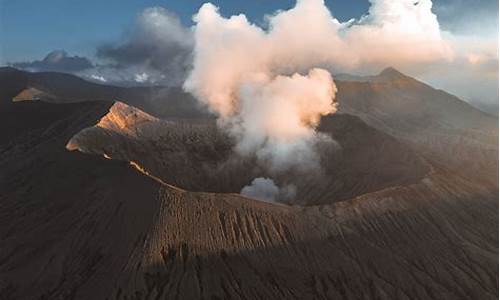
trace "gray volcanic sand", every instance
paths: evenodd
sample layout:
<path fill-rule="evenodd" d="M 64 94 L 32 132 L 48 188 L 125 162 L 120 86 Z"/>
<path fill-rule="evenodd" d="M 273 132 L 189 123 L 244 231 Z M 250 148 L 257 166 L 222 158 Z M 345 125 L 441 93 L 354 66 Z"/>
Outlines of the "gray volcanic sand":
<path fill-rule="evenodd" d="M 125 161 L 110 160 L 100 156 L 65 150 L 65 146 L 74 135 L 98 123 L 110 110 L 112 102 L 93 102 L 61 104 L 28 101 L 10 103 L 5 99 L 21 92 L 16 88 L 0 100 L 0 294 L 3 299 L 496 299 L 498 291 L 498 186 L 491 177 L 498 165 L 494 140 L 498 138 L 498 131 L 477 133 L 472 125 L 452 120 L 432 124 L 434 129 L 423 130 L 419 122 L 411 131 L 400 125 L 411 121 L 402 117 L 399 122 L 372 109 L 355 113 L 365 122 L 350 116 L 326 119 L 321 129 L 333 133 L 336 128 L 351 128 L 357 134 L 335 137 L 351 152 L 364 145 L 359 136 L 373 139 L 374 153 L 390 153 L 373 157 L 372 176 L 378 176 L 386 162 L 402 161 L 396 174 L 408 174 L 413 163 L 424 167 L 408 181 L 393 180 L 390 184 L 374 184 L 372 191 L 364 185 L 350 198 L 338 199 L 333 196 L 317 205 L 305 195 L 302 201 L 309 206 L 292 206 L 266 203 L 232 194 L 187 191 L 173 186 L 164 172 L 149 177 Z M 485 128 L 493 121 L 466 106 L 461 109 L 468 119 Z M 129 146 L 134 135 L 120 133 L 116 139 Z M 353 165 L 367 153 L 360 148 L 359 153 L 350 153 Z M 139 156 L 132 147 L 119 151 L 115 153 Z M 365 175 L 366 183 L 385 181 Z M 385 92 L 401 88 L 390 83 Z M 90 148 L 109 146 L 96 141 Z M 138 145 L 153 144 L 144 137 Z M 331 195 L 343 195 L 338 188 Z M 428 117 L 434 121 L 445 117 Z"/>

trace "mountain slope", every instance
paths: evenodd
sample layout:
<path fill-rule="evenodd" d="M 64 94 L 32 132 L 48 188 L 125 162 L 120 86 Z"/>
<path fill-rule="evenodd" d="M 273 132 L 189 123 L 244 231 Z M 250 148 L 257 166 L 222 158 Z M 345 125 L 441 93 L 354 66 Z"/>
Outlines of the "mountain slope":
<path fill-rule="evenodd" d="M 198 105 L 195 99 L 180 88 L 155 86 L 151 87 L 117 87 L 89 82 L 70 74 L 51 72 L 44 72 L 32 73 L 4 67 L 0 71 L 0 85 L 3 89 L 0 93 L 0 103 L 5 102 L 7 106 L 18 94 L 35 89 L 52 96 L 42 100 L 54 103 L 69 103 L 91 101 L 121 101 L 142 109 L 158 117 L 167 118 L 191 117 L 189 118 L 209 117 L 208 113 Z"/>
<path fill-rule="evenodd" d="M 69 299 L 77 288 L 93 276 L 92 270 L 96 264 L 111 266 L 117 262 L 125 262 L 134 241 L 134 232 L 146 234 L 148 222 L 144 222 L 137 213 L 143 211 L 154 214 L 148 203 L 157 197 L 160 184 L 138 172 L 127 163 L 107 160 L 101 157 L 91 156 L 65 150 L 64 145 L 73 134 L 98 121 L 108 110 L 111 102 L 95 102 L 68 104 L 50 104 L 36 101 L 15 103 L 0 110 L 0 204 L 0 295 L 5 299 Z M 114 223 L 109 221 L 109 216 L 117 215 Z M 120 217 L 126 216 L 128 226 Z M 121 239 L 118 233 L 125 233 Z M 107 242 L 111 236 L 113 241 Z"/>
<path fill-rule="evenodd" d="M 116 151 L 109 154 L 133 153 L 139 157 L 148 154 L 148 149 L 130 146 L 137 137 L 157 137 L 157 132 L 148 128 L 157 119 L 130 108 L 114 111 L 112 102 L 92 102 L 65 104 L 52 104 L 39 101 L 12 102 L 0 105 L 0 296 L 6 299 L 497 299 L 498 290 L 498 185 L 464 177 L 468 172 L 456 172 L 444 157 L 448 140 L 440 144 L 444 148 L 432 155 L 404 129 L 399 138 L 394 127 L 391 136 L 369 126 L 357 118 L 340 114 L 323 120 L 322 130 L 334 133 L 335 129 L 342 128 L 336 139 L 352 147 L 348 151 L 372 151 L 383 154 L 385 147 L 366 148 L 378 140 L 424 159 L 431 168 L 413 180 L 385 187 L 339 202 L 305 207 L 270 204 L 231 194 L 192 192 L 173 187 L 145 174 L 129 162 L 111 160 L 64 149 L 69 140 L 84 129 L 99 123 L 115 144 Z M 198 145 L 199 139 L 210 139 L 218 135 L 193 134 L 191 129 L 186 131 L 186 144 Z M 13 97 L 26 87 L 13 81 L 8 89 L 0 89 L 0 93 Z M 206 128 L 207 120 L 202 118 L 184 126 Z M 487 142 L 481 141 L 477 145 L 482 152 Z M 174 131 L 174 137 L 183 136 L 183 131 Z M 177 123 L 169 120 L 165 128 Z M 490 156 L 476 157 L 478 162 Z"/>
<path fill-rule="evenodd" d="M 356 115 L 371 126 L 392 135 L 405 142 L 419 152 L 424 153 L 430 159 L 444 163 L 455 171 L 472 179 L 487 183 L 493 186 L 498 186 L 498 119 L 476 109 L 452 95 L 424 84 L 389 67 L 379 75 L 366 78 L 362 81 L 337 81 L 340 112 Z"/>
<path fill-rule="evenodd" d="M 197 193 L 184 191 L 161 183 L 138 172 L 127 163 L 66 151 L 63 146 L 67 139 L 87 123 L 96 122 L 102 116 L 101 103 L 86 103 L 89 114 L 83 119 L 73 118 L 74 114 L 83 110 L 81 104 L 58 105 L 66 108 L 51 118 L 50 124 L 33 127 L 31 115 L 17 112 L 17 122 L 28 124 L 0 145 L 2 149 L 0 199 L 0 290 L 3 297 L 9 299 L 252 299 L 257 298 L 280 299 L 377 298 L 400 299 L 495 299 L 498 291 L 497 282 L 498 205 L 492 192 L 444 170 L 435 170 L 424 179 L 409 185 L 390 188 L 331 205 L 314 206 L 307 208 L 264 203 L 232 194 Z M 25 111 L 31 106 L 41 114 L 52 105 L 38 102 L 22 102 L 13 104 L 11 114 L 18 109 Z M 22 141 L 32 141 L 29 147 L 8 147 L 14 139 L 20 146 Z M 12 121 L 0 118 L 2 133 Z"/>
<path fill-rule="evenodd" d="M 237 193 L 256 177 L 271 177 L 280 184 L 294 184 L 297 188 L 296 204 L 309 205 L 339 201 L 385 188 L 415 182 L 424 177 L 430 168 L 423 160 L 410 149 L 388 135 L 371 128 L 356 117 L 342 114 L 333 115 L 323 119 L 319 130 L 332 138 L 336 144 L 325 143 L 320 145 L 321 161 L 322 169 L 305 173 L 292 170 L 273 175 L 257 164 L 255 157 L 240 157 L 232 151 L 235 145 L 233 140 L 217 127 L 214 120 L 200 120 L 196 122 L 182 120 L 170 121 L 163 121 L 152 117 L 139 110 L 121 103 L 116 103 L 105 117 L 94 127 L 85 129 L 73 137 L 68 143 L 67 148 L 72 150 L 78 149 L 84 152 L 107 156 L 114 159 L 136 162 L 149 173 L 159 177 L 165 182 L 193 191 L 228 192 Z"/>
<path fill-rule="evenodd" d="M 377 127 L 384 127 L 396 134 L 401 133 L 414 134 L 429 128 L 442 130 L 477 129 L 489 131 L 493 130 L 497 127 L 495 118 L 474 108 L 460 99 L 441 90 L 437 90 L 425 84 L 403 74 L 389 67 L 376 76 L 372 76 L 363 81 L 338 81 L 338 100 L 340 104 L 339 108 L 345 112 L 363 115 L 366 119 L 370 118 L 374 121 L 379 123 Z"/>

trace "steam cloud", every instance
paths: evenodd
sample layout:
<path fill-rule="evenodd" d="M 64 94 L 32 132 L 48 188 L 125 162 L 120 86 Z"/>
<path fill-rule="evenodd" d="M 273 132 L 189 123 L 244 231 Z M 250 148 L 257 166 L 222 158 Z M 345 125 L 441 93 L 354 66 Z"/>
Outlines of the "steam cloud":
<path fill-rule="evenodd" d="M 274 202 L 283 201 L 294 198 L 296 193 L 296 187 L 293 185 L 287 185 L 282 188 L 278 188 L 272 179 L 259 177 L 259 178 L 254 179 L 250 185 L 246 186 L 241 190 L 241 194 L 249 197 L 268 202 Z"/>
<path fill-rule="evenodd" d="M 222 18 L 213 5 L 208 4 L 202 7 L 196 18 L 197 22 L 196 31 L 200 33 L 203 22 L 205 36 L 216 35 L 209 30 L 224 30 L 217 35 L 221 37 L 232 30 L 227 29 L 233 25 L 240 28 L 239 33 L 245 32 L 249 34 L 240 39 L 241 48 L 247 47 L 260 58 L 262 54 L 260 48 L 262 40 L 273 40 L 272 54 L 281 58 L 268 66 L 280 69 L 289 75 L 297 71 L 304 74 L 312 67 L 319 67 L 332 72 L 362 75 L 373 74 L 388 66 L 392 66 L 404 72 L 475 103 L 483 102 L 498 103 L 498 3 L 482 4 L 470 11 L 468 1 L 445 0 L 437 2 L 433 8 L 431 0 L 370 0 L 371 5 L 367 14 L 358 19 L 341 22 L 334 18 L 321 0 L 299 0 L 294 8 L 265 17 L 265 30 L 247 21 L 244 15 Z M 124 40 L 99 46 L 96 55 L 101 61 L 94 65 L 83 57 L 68 57 L 64 63 L 47 64 L 43 61 L 10 64 L 16 67 L 31 70 L 54 70 L 74 73 L 95 81 L 121 85 L 154 84 L 177 86 L 183 83 L 194 63 L 192 55 L 194 44 L 193 31 L 183 26 L 175 14 L 160 6 L 146 9 L 139 14 L 133 28 L 127 32 Z M 444 29 L 440 25 L 431 8 L 438 13 Z M 227 44 L 215 41 L 221 48 Z M 247 39 L 251 36 L 262 36 L 255 39 Z M 224 40 L 236 38 L 225 36 Z"/>
<path fill-rule="evenodd" d="M 279 11 L 266 19 L 268 31 L 248 22 L 244 14 L 226 18 L 221 17 L 216 7 L 209 3 L 202 6 L 195 18 L 195 49 L 196 55 L 194 63 L 195 69 L 199 69 L 202 60 L 206 62 L 212 52 L 218 52 L 219 57 L 226 57 L 226 61 L 218 64 L 243 66 L 242 59 L 251 54 L 250 67 L 261 68 L 263 63 L 266 68 L 293 71 L 306 71 L 312 67 L 335 68 L 336 70 L 379 69 L 389 65 L 400 67 L 422 63 L 453 59 L 453 51 L 448 42 L 442 38 L 436 15 L 431 12 L 432 2 L 429 0 L 414 1 L 410 0 L 372 0 L 368 14 L 357 20 L 353 19 L 343 23 L 334 18 L 322 0 L 298 0 L 296 6 L 286 11 Z M 214 42 L 211 51 L 206 51 L 209 42 Z M 207 61 L 205 67 L 211 63 Z"/>
<path fill-rule="evenodd" d="M 297 48 L 293 56 L 282 44 L 288 31 L 273 29 L 267 32 L 252 24 L 242 15 L 225 19 L 219 15 L 216 7 L 210 4 L 204 4 L 196 16 L 194 62 L 194 67 L 183 87 L 193 94 L 219 116 L 219 125 L 227 130 L 237 141 L 236 151 L 240 154 L 245 155 L 256 153 L 260 162 L 275 171 L 283 171 L 291 167 L 310 169 L 316 167 L 318 159 L 313 146 L 320 138 L 313 128 L 318 125 L 320 117 L 337 111 L 334 99 L 336 88 L 329 72 L 323 69 L 313 68 L 310 62 L 310 47 Z M 295 72 L 307 70 L 306 76 Z"/>
<path fill-rule="evenodd" d="M 322 138 L 314 130 L 321 116 L 336 112 L 335 98 L 336 88 L 328 71 L 332 69 L 355 69 L 361 65 L 374 67 L 385 66 L 389 60 L 396 65 L 446 59 L 452 58 L 451 47 L 442 39 L 436 16 L 431 11 L 432 4 L 430 0 L 413 1 L 403 0 L 372 0 L 369 14 L 359 20 L 342 23 L 332 16 L 322 0 L 298 0 L 295 7 L 287 11 L 279 11 L 275 15 L 267 17 L 268 30 L 263 29 L 249 22 L 243 14 L 226 18 L 222 17 L 215 6 L 209 3 L 203 5 L 195 16 L 193 68 L 183 86 L 219 116 L 219 124 L 230 132 L 237 140 L 236 150 L 241 154 L 256 153 L 260 161 L 279 171 L 295 166 L 309 168 L 317 163 L 317 158 L 313 150 L 315 142 Z"/>
<path fill-rule="evenodd" d="M 338 69 L 354 69 L 360 66 L 386 66 L 389 56 L 391 61 L 399 65 L 451 58 L 451 49 L 441 37 L 437 18 L 431 11 L 431 0 L 414 1 L 372 0 L 369 14 L 358 21 L 340 22 L 332 16 L 322 0 L 298 0 L 295 7 L 287 11 L 279 11 L 275 15 L 267 17 L 268 30 L 250 23 L 243 14 L 226 18 L 222 17 L 215 6 L 209 3 L 204 4 L 194 18 L 194 55 L 193 68 L 184 84 L 184 88 L 219 116 L 218 123 L 234 137 L 237 143 L 235 150 L 242 155 L 256 154 L 259 163 L 275 174 L 292 168 L 309 171 L 319 168 L 319 158 L 315 150 L 318 142 L 328 139 L 314 131 L 321 117 L 336 112 L 335 94 L 337 90 L 329 71 L 334 67 Z M 241 192 L 260 191 L 268 198 L 279 189 L 269 182 L 258 179 Z"/>

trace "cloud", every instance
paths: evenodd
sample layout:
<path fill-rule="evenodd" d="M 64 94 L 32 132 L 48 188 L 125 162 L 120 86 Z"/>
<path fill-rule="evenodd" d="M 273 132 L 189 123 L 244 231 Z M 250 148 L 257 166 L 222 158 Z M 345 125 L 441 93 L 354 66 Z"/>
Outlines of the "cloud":
<path fill-rule="evenodd" d="M 152 7 L 144 10 L 137 18 L 135 26 L 129 35 L 127 35 L 124 41 L 102 45 L 97 49 L 97 57 L 109 63 L 100 68 L 102 73 L 113 69 L 117 72 L 125 70 L 127 75 L 132 76 L 128 79 L 143 83 L 147 81 L 151 83 L 158 82 L 166 82 L 172 85 L 179 85 L 184 80 L 187 71 L 190 67 L 193 42 L 191 31 L 187 28 L 183 27 L 178 17 L 166 9 L 159 7 Z"/>
<path fill-rule="evenodd" d="M 283 171 L 293 166 L 303 170 L 319 169 L 319 156 L 316 152 L 316 144 L 327 138 L 316 132 L 315 128 L 318 124 L 321 116 L 336 112 L 336 106 L 334 100 L 336 89 L 331 77 L 327 71 L 320 69 L 311 69 L 307 75 L 294 74 L 290 76 L 279 75 L 273 78 L 262 75 L 262 78 L 254 79 L 245 82 L 239 87 L 237 104 L 238 108 L 232 115 L 221 118 L 222 123 L 237 140 L 236 151 L 240 154 L 249 156 L 255 153 L 260 162 L 272 171 Z"/>
<path fill-rule="evenodd" d="M 335 11 L 330 12 L 322 0 L 299 0 L 293 8 L 266 16 L 262 28 L 249 22 L 244 15 L 222 18 L 214 5 L 205 4 L 194 18 L 196 23 L 193 28 L 184 27 L 177 16 L 166 9 L 159 7 L 147 8 L 138 15 L 133 28 L 125 34 L 122 40 L 101 45 L 97 50 L 98 61 L 92 68 L 89 60 L 80 56 L 69 57 L 62 51 L 56 51 L 54 56 L 65 57 L 64 62 L 55 63 L 40 61 L 13 64 L 13 66 L 34 71 L 48 70 L 74 73 L 94 81 L 106 80 L 109 84 L 145 85 L 158 84 L 172 86 L 181 86 L 193 67 L 195 40 L 193 30 L 201 33 L 200 20 L 209 27 L 235 36 L 225 36 L 224 40 L 234 40 L 234 44 L 241 43 L 238 47 L 231 45 L 230 50 L 221 48 L 229 46 L 216 39 L 214 49 L 233 58 L 232 50 L 242 54 L 244 49 L 252 49 L 248 64 L 258 69 L 263 60 L 274 74 L 288 75 L 298 72 L 305 75 L 312 67 L 324 69 L 332 73 L 353 73 L 359 75 L 373 74 L 388 66 L 392 66 L 410 75 L 451 92 L 468 101 L 498 102 L 498 67 L 495 63 L 498 59 L 498 2 L 481 0 L 471 10 L 469 0 L 438 0 L 435 5 L 429 0 L 370 0 L 371 5 L 367 14 L 359 18 L 340 23 L 335 17 Z M 232 72 L 230 59 L 226 59 L 214 73 Z M 206 29 L 204 35 L 222 39 L 223 33 L 217 34 Z M 272 53 L 272 57 L 267 57 L 263 52 Z"/>
<path fill-rule="evenodd" d="M 492 0 L 476 0 L 472 2 L 469 0 L 441 0 L 436 2 L 433 9 L 437 15 L 440 23 L 443 29 L 458 35 L 485 36 L 487 35 L 496 39 L 498 38 L 498 1 Z"/>
<path fill-rule="evenodd" d="M 266 17 L 267 26 L 263 28 L 249 22 L 243 14 L 226 18 L 220 15 L 217 7 L 211 4 L 204 4 L 195 16 L 193 69 L 184 84 L 184 88 L 219 116 L 219 125 L 230 133 L 237 141 L 236 151 L 240 154 L 256 153 L 260 163 L 275 171 L 281 171 L 291 168 L 310 168 L 318 164 L 314 145 L 326 139 L 314 131 L 320 117 L 336 111 L 335 100 L 336 87 L 329 72 L 334 71 L 375 69 L 389 65 L 398 66 L 416 65 L 452 60 L 453 52 L 449 42 L 443 39 L 436 16 L 431 11 L 432 4 L 430 0 L 413 1 L 403 0 L 372 0 L 368 14 L 359 19 L 342 23 L 334 18 L 322 0 L 298 0 L 293 8 Z"/>
<path fill-rule="evenodd" d="M 454 52 L 454 57 L 452 61 L 440 61 L 430 64 L 411 66 L 402 70 L 436 87 L 456 95 L 462 99 L 483 110 L 498 115 L 498 1 L 484 0 L 476 0 L 473 4 L 473 10 L 471 1 L 463 0 L 442 0 L 435 2 L 433 9 L 439 20 L 443 38 L 450 44 Z"/>
<path fill-rule="evenodd" d="M 499 80 L 498 69 L 498 58 L 493 57 L 480 53 L 476 54 L 473 52 L 449 64 L 445 63 L 427 67 L 418 77 L 429 83 L 435 87 L 456 95 L 478 108 L 489 113 L 496 115 L 498 114 L 498 84 Z"/>
<path fill-rule="evenodd" d="M 25 70 L 32 71 L 49 71 L 66 72 L 71 73 L 86 70 L 93 68 L 93 65 L 88 58 L 77 56 L 70 56 L 63 50 L 56 50 L 49 53 L 45 58 L 41 60 L 37 60 L 30 62 L 20 62 L 11 64 L 13 67 Z"/>
<path fill-rule="evenodd" d="M 328 71 L 319 68 L 305 69 L 308 74 L 302 75 L 298 73 L 302 67 L 308 67 L 313 56 L 308 51 L 313 48 L 282 43 L 288 31 L 281 30 L 268 32 L 248 22 L 243 14 L 226 19 L 219 15 L 216 7 L 205 3 L 195 17 L 196 25 L 195 34 L 194 67 L 183 87 L 219 116 L 219 125 L 230 133 L 238 141 L 235 149 L 239 154 L 248 155 L 257 154 L 260 164 L 274 171 L 282 171 L 291 168 L 311 169 L 317 167 L 317 156 L 315 152 L 315 144 L 321 139 L 314 129 L 318 124 L 320 117 L 336 111 L 334 99 L 336 88 Z"/>
<path fill-rule="evenodd" d="M 428 83 L 435 87 L 456 95 L 462 99 L 483 110 L 494 114 L 498 114 L 498 84 L 499 80 L 498 67 L 498 44 L 497 37 L 493 38 L 477 35 L 472 36 L 468 35 L 454 35 L 447 33 L 446 38 L 452 46 L 455 52 L 455 58 L 451 61 L 439 61 L 432 64 L 414 66 L 404 71 L 423 81 Z"/>
<path fill-rule="evenodd" d="M 219 15 L 217 8 L 210 4 L 204 4 L 194 19 L 196 23 L 195 33 L 194 67 L 183 87 L 193 94 L 219 116 L 219 125 L 230 133 L 238 141 L 235 150 L 241 155 L 251 155 L 256 153 L 260 163 L 275 172 L 280 172 L 293 167 L 304 169 L 311 169 L 317 167 L 317 157 L 314 146 L 319 139 L 314 129 L 322 116 L 336 111 L 334 100 L 336 89 L 330 74 L 322 69 L 301 69 L 300 66 L 306 66 L 314 55 L 307 56 L 305 49 L 313 49 L 299 44 L 282 43 L 289 31 L 266 32 L 261 28 L 249 23 L 244 14 L 226 19 Z M 295 72 L 304 70 L 308 73 L 305 76 Z"/>
<path fill-rule="evenodd" d="M 294 7 L 266 17 L 266 25 L 262 27 L 252 23 L 242 14 L 229 17 L 221 16 L 217 7 L 209 3 L 203 5 L 195 16 L 193 62 L 193 67 L 183 86 L 218 116 L 218 124 L 236 140 L 235 151 L 241 155 L 256 155 L 259 164 L 272 174 L 293 170 L 320 170 L 317 152 L 318 144 L 329 140 L 315 131 L 320 116 L 336 112 L 335 98 L 336 88 L 330 73 L 339 72 L 372 73 L 388 66 L 393 66 L 411 74 L 426 76 L 438 66 L 454 72 L 466 63 L 469 74 L 479 74 L 471 69 L 499 59 L 497 53 L 480 46 L 473 52 L 453 35 L 442 31 L 430 0 L 370 0 L 371 5 L 367 15 L 343 23 L 335 19 L 322 0 L 298 0 Z M 492 68 L 492 75 L 498 74 L 498 69 Z"/>
<path fill-rule="evenodd" d="M 93 74 L 89 76 L 91 77 L 90 78 L 96 81 L 103 82 L 107 82 L 107 80 L 102 76 L 100 76 Z"/>
<path fill-rule="evenodd" d="M 25 63 L 16 63 L 11 66 L 32 71 L 56 71 L 72 73 L 93 81 L 124 85 L 144 85 L 159 84 L 167 86 L 180 86 L 185 79 L 192 63 L 193 38 L 191 30 L 183 26 L 177 16 L 164 8 L 158 7 L 151 7 L 144 10 L 139 14 L 133 27 L 125 36 L 123 40 L 104 44 L 97 47 L 96 52 L 97 63 L 93 64 L 86 58 L 76 56 L 72 57 L 67 56 L 66 52 L 59 50 L 50 53 L 44 60 Z"/>
<path fill-rule="evenodd" d="M 346 51 L 354 51 L 359 58 L 361 67 L 366 70 L 385 67 L 389 65 L 399 68 L 403 68 L 421 64 L 430 64 L 441 61 L 451 61 L 454 57 L 454 51 L 449 41 L 443 38 L 437 16 L 431 11 L 432 5 L 431 0 L 370 0 L 371 5 L 368 14 L 358 21 L 345 24 L 345 40 L 350 47 Z"/>
<path fill-rule="evenodd" d="M 135 77 L 135 81 L 141 83 L 147 82 L 149 79 L 149 75 L 146 73 L 144 72 L 140 74 L 136 74 Z"/>

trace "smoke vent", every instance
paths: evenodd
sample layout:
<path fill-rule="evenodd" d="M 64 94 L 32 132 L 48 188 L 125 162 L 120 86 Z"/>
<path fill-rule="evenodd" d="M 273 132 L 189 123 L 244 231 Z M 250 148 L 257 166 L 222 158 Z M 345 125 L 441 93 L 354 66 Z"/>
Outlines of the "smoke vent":
<path fill-rule="evenodd" d="M 408 148 L 393 138 L 370 127 L 356 117 L 343 114 L 330 115 L 322 119 L 318 129 L 321 133 L 329 136 L 335 143 L 319 143 L 318 151 L 321 170 L 302 170 L 292 168 L 283 172 L 272 172 L 259 164 L 255 155 L 241 156 L 234 152 L 235 141 L 218 127 L 213 119 L 186 120 L 166 121 L 157 119 L 137 109 L 118 102 L 97 125 L 83 130 L 72 138 L 68 143 L 69 149 L 106 156 L 114 159 L 134 162 L 149 174 L 158 178 L 167 183 L 187 190 L 208 192 L 239 193 L 246 187 L 251 186 L 256 178 L 270 178 L 277 187 L 289 191 L 276 199 L 290 204 L 311 205 L 339 201 L 388 187 L 417 181 L 428 172 L 427 165 Z M 247 196 L 254 197 L 254 194 L 246 193 Z"/>

